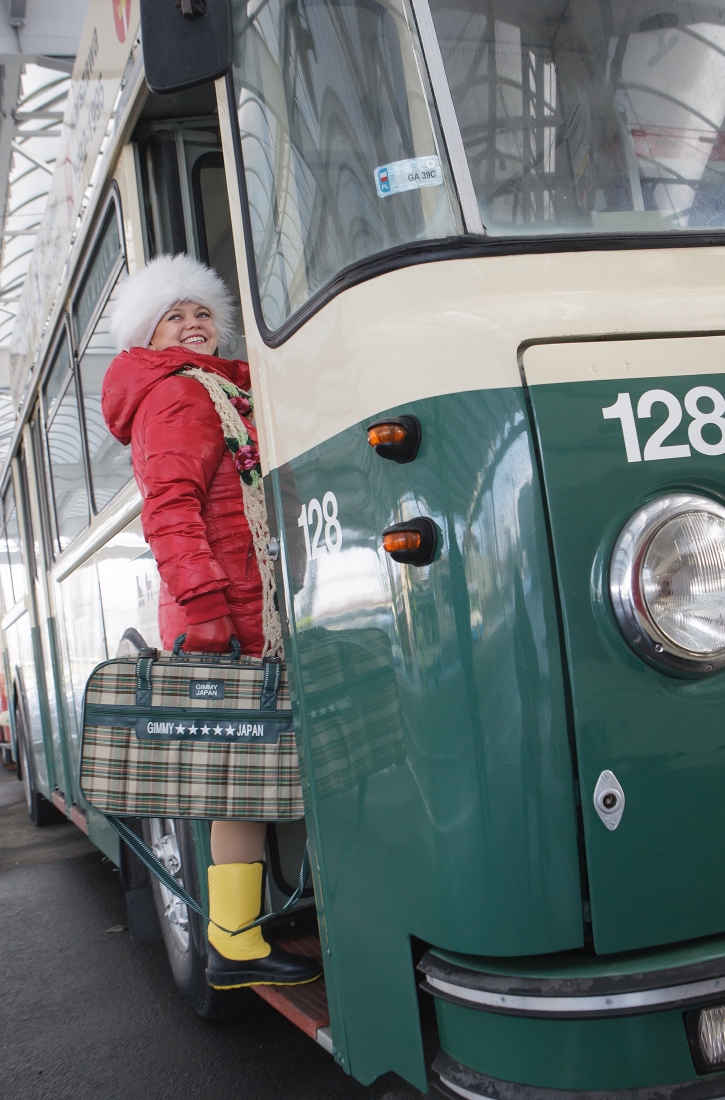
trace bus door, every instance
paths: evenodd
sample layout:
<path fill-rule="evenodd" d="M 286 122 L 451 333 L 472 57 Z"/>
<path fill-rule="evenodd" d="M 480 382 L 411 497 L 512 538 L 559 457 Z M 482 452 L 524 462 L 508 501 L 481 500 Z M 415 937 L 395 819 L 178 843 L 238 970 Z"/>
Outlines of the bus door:
<path fill-rule="evenodd" d="M 207 84 L 166 99 L 150 93 L 132 138 L 141 186 L 142 219 L 145 235 L 145 252 L 149 259 L 164 253 L 187 252 L 208 265 L 223 278 L 237 307 L 231 344 L 219 348 L 221 356 L 246 360 L 247 354 L 225 169 L 219 133 L 214 84 Z M 270 872 L 266 883 L 268 911 L 281 908 L 291 894 L 305 848 L 306 830 L 304 822 L 281 822 L 269 829 L 267 855 Z M 209 837 L 200 825 L 196 834 L 198 851 L 205 852 Z M 298 907 L 311 906 L 312 888 L 306 888 Z M 186 833 L 184 823 L 176 823 L 176 836 Z"/>
<path fill-rule="evenodd" d="M 617 952 L 722 933 L 725 926 L 725 883 L 715 864 L 725 845 L 725 679 L 710 651 L 722 645 L 725 616 L 708 580 L 720 576 L 725 515 L 725 337 L 706 336 L 551 344 L 528 347 L 522 358 L 539 438 L 566 641 L 581 792 L 594 945 L 598 953 Z"/>
<path fill-rule="evenodd" d="M 186 252 L 210 266 L 222 277 L 232 293 L 237 309 L 232 344 L 219 350 L 225 357 L 247 359 L 239 295 L 238 279 L 224 166 L 216 116 L 198 116 L 199 90 L 196 90 L 195 110 L 198 117 L 162 119 L 142 119 L 134 134 L 143 195 L 146 250 L 149 258 L 164 253 Z M 151 107 L 158 110 L 159 97 L 150 96 Z"/>

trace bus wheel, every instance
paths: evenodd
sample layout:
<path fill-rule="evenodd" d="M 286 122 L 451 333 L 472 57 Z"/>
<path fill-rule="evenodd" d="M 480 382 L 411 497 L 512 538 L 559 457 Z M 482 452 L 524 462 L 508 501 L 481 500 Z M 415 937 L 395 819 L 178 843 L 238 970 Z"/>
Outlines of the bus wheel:
<path fill-rule="evenodd" d="M 29 751 L 27 734 L 19 710 L 15 711 L 17 734 L 18 766 L 18 777 L 22 782 L 29 818 L 36 827 L 45 827 L 66 821 L 66 817 L 49 801 L 38 791 L 35 784 L 32 758 Z"/>
<path fill-rule="evenodd" d="M 221 1020 L 233 1016 L 239 1003 L 238 991 L 215 990 L 208 986 L 205 976 L 206 962 L 206 939 L 203 921 L 153 876 L 152 887 L 154 898 L 173 978 L 178 990 L 199 1016 L 206 1020 Z M 196 899 L 200 896 L 191 826 L 188 821 L 155 818 L 142 820 L 142 830 L 146 843 L 178 882 Z"/>

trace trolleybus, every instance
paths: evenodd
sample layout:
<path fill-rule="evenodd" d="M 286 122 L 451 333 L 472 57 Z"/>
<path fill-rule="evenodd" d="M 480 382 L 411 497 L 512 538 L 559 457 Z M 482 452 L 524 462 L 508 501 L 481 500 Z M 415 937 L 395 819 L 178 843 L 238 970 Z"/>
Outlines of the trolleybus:
<path fill-rule="evenodd" d="M 15 751 L 35 824 L 69 816 L 121 869 L 133 935 L 150 935 L 152 890 L 178 988 L 202 1016 L 224 1015 L 233 1001 L 204 985 L 205 927 L 176 898 L 151 884 L 77 788 L 80 698 L 90 669 L 107 657 L 157 643 L 158 573 L 142 532 L 128 453 L 107 434 L 100 413 L 100 381 L 112 355 L 107 316 L 118 283 L 155 254 L 186 251 L 216 267 L 239 297 L 238 354 L 251 364 L 304 787 L 305 821 L 270 831 L 271 906 L 285 895 L 307 833 L 314 891 L 282 930 L 321 950 L 326 980 L 307 1004 L 273 991 L 265 993 L 363 1084 L 388 1071 L 451 1098 L 718 1097 L 725 1091 L 725 508 L 725 3 L 720 0 L 181 0 L 180 5 L 90 0 L 53 185 L 16 326 L 11 362 L 17 425 L 1 486 L 3 650 Z M 169 870 L 202 898 L 210 854 L 207 822 L 137 822 Z M 425 1059 L 421 1005 L 435 1008 L 436 1051 Z"/>

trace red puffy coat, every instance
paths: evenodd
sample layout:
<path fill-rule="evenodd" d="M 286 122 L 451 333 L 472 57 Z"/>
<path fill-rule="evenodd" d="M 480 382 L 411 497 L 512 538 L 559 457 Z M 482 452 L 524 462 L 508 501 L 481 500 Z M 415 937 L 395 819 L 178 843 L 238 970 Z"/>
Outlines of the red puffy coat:
<path fill-rule="evenodd" d="M 249 526 L 244 514 L 240 478 L 223 438 L 219 417 L 206 390 L 193 379 L 176 374 L 186 364 L 220 374 L 246 391 L 250 386 L 248 364 L 195 353 L 179 346 L 162 351 L 135 348 L 114 358 L 103 380 L 102 409 L 109 430 L 124 446 L 131 442 L 133 471 L 144 499 L 141 516 L 144 534 L 157 563 L 162 582 L 159 607 L 159 627 L 164 648 L 170 649 L 176 637 L 191 625 L 230 615 L 243 652 L 259 656 L 263 647 L 262 618 L 262 586 Z"/>

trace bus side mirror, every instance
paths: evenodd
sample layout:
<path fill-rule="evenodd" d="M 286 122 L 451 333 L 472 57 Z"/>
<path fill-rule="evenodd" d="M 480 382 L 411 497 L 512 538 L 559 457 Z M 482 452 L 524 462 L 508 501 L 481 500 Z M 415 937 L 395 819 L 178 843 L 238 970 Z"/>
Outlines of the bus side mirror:
<path fill-rule="evenodd" d="M 231 66 L 233 43 L 232 33 L 231 0 L 140 0 L 141 37 L 146 81 L 153 94 L 164 95 L 194 87 L 217 79 L 227 73 Z"/>

